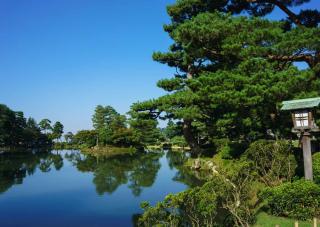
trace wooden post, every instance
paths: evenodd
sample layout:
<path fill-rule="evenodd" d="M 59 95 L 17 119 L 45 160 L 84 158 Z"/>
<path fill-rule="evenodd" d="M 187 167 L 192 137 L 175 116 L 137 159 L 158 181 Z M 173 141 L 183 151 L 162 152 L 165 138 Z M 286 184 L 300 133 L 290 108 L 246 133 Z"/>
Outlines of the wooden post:
<path fill-rule="evenodd" d="M 298 221 L 295 221 L 295 227 L 299 227 L 299 225 Z"/>
<path fill-rule="evenodd" d="M 317 227 L 317 218 L 314 218 L 313 220 L 314 224 L 313 222 L 313 227 Z"/>
<path fill-rule="evenodd" d="M 310 133 L 306 132 L 304 132 L 301 140 L 303 149 L 304 168 L 305 179 L 308 180 L 313 180 L 312 160 L 311 147 L 311 138 Z"/>

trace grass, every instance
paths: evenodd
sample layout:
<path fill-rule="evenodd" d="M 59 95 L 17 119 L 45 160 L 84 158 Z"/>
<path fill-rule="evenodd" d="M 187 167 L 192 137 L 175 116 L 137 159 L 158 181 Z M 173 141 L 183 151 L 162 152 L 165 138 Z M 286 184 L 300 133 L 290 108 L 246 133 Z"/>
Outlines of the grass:
<path fill-rule="evenodd" d="M 268 214 L 264 212 L 260 212 L 257 216 L 257 221 L 255 225 L 252 226 L 255 227 L 274 227 L 277 225 L 279 225 L 281 227 L 294 227 L 295 220 L 287 218 L 281 217 L 277 217 L 269 215 Z M 313 227 L 313 222 L 311 221 L 299 221 L 299 227 Z M 320 226 L 319 224 L 319 220 L 318 222 L 318 226 Z"/>

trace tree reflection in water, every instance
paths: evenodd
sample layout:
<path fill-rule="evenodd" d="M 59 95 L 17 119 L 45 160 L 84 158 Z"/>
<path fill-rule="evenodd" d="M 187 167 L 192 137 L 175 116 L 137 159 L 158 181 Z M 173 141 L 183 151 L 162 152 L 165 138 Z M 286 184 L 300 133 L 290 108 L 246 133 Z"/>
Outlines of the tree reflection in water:
<path fill-rule="evenodd" d="M 0 154 L 0 193 L 3 193 L 16 184 L 22 184 L 24 178 L 35 173 L 37 168 L 38 169 L 43 172 L 49 172 L 53 168 L 60 170 L 63 166 L 63 159 L 61 155 L 56 152 L 8 152 Z"/>
<path fill-rule="evenodd" d="M 96 157 L 83 154 L 78 150 L 63 152 L 59 151 L 45 152 L 10 152 L 0 154 L 0 194 L 6 191 L 15 184 L 22 184 L 24 178 L 35 173 L 38 168 L 42 172 L 49 172 L 54 169 L 58 171 L 63 167 L 64 159 L 71 162 L 80 172 L 88 172 L 93 173 L 93 182 L 96 188 L 96 192 L 100 195 L 107 193 L 110 194 L 117 190 L 118 186 L 125 185 L 130 189 L 134 196 L 139 196 L 144 188 L 151 187 L 154 183 L 161 166 L 160 159 L 165 154 L 170 169 L 177 169 L 178 171 L 172 180 L 181 182 L 191 187 L 204 183 L 197 179 L 191 171 L 187 168 L 183 167 L 183 163 L 188 159 L 188 154 L 181 152 L 142 152 L 132 155 L 125 155 L 109 157 Z"/>
<path fill-rule="evenodd" d="M 110 157 L 96 157 L 88 155 L 84 155 L 78 152 L 65 154 L 65 158 L 72 162 L 80 172 L 92 172 L 94 176 L 93 183 L 95 184 L 97 193 L 102 196 L 105 193 L 111 194 L 121 185 L 127 184 L 134 196 L 139 196 L 141 193 L 143 188 L 152 186 L 155 181 L 156 177 L 161 165 L 159 160 L 163 156 L 164 152 L 156 152 L 140 153 L 133 155 L 125 155 Z"/>
<path fill-rule="evenodd" d="M 152 188 L 151 197 L 157 193 L 159 185 L 153 185 L 157 180 L 157 176 L 161 168 L 161 176 L 158 182 L 163 182 L 160 187 L 168 188 L 170 190 L 180 184 L 172 184 L 172 181 L 178 181 L 190 187 L 198 185 L 202 183 L 192 174 L 188 168 L 182 166 L 187 161 L 188 155 L 182 152 L 174 152 L 170 151 L 166 152 L 161 151 L 155 152 L 142 152 L 132 155 L 125 155 L 109 157 L 97 157 L 84 154 L 77 150 L 67 150 L 69 151 L 35 152 L 22 152 L 0 153 L 0 194 L 7 191 L 11 187 L 16 184 L 22 184 L 25 178 L 38 172 L 48 173 L 53 174 L 51 180 L 57 177 L 65 177 L 64 172 L 70 177 L 69 172 L 80 178 L 82 174 L 77 174 L 79 172 L 88 173 L 92 173 L 93 177 L 92 181 L 96 189 L 96 193 L 88 193 L 88 196 L 94 196 L 107 194 L 111 194 L 117 190 L 122 185 L 128 188 L 130 192 L 125 192 L 135 196 L 139 196 L 145 188 Z M 132 225 L 135 225 L 139 217 L 140 208 L 132 212 Z M 59 195 L 61 200 L 56 200 L 59 204 L 70 196 L 68 189 L 65 195 L 59 190 Z M 42 183 L 38 181 L 32 181 L 37 187 Z M 54 172 L 61 170 L 60 174 L 55 175 Z M 33 197 L 31 202 L 34 200 L 36 204 L 38 200 Z M 60 185 L 53 185 L 59 189 Z M 78 198 L 76 193 L 73 198 Z M 39 196 L 39 201 L 44 197 Z M 15 205 L 19 206 L 20 201 Z M 56 206 L 55 201 L 52 206 Z M 64 168 L 64 162 L 67 168 Z M 171 174 L 175 174 L 173 178 Z M 2 195 L 4 199 L 6 195 Z M 49 203 L 53 201 L 49 199 Z M 72 167 L 69 168 L 71 163 Z"/>
<path fill-rule="evenodd" d="M 197 177 L 198 173 L 197 171 L 194 171 L 189 168 L 184 166 L 185 162 L 187 162 L 188 158 L 190 157 L 189 153 L 185 152 L 175 151 L 168 151 L 170 152 L 166 152 L 166 157 L 168 161 L 169 167 L 172 169 L 176 168 L 178 170 L 173 179 L 175 181 L 181 182 L 189 186 L 190 187 L 200 186 L 204 184 L 206 182 L 201 177 Z"/>

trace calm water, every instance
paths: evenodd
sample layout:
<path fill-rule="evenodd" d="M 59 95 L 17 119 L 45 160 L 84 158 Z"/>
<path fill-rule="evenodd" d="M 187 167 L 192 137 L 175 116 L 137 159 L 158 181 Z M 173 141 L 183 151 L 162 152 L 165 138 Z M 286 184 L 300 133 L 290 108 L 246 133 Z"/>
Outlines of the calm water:
<path fill-rule="evenodd" d="M 169 193 L 177 193 L 200 183 L 180 167 L 181 163 L 186 158 L 186 154 L 175 152 L 152 152 L 131 156 L 125 156 L 109 158 L 98 158 L 84 155 L 77 151 L 53 151 L 49 153 L 0 153 L 0 227 L 13 226 L 42 226 L 133 226 L 137 215 L 142 212 L 139 205 L 143 201 L 150 201 L 152 205 L 163 199 Z"/>

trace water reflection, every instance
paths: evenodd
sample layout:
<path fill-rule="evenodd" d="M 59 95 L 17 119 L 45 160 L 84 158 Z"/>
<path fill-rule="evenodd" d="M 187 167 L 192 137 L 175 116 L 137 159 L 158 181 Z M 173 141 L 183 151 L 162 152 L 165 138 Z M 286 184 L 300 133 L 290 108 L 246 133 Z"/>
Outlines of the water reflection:
<path fill-rule="evenodd" d="M 127 155 L 111 157 L 102 157 L 98 158 L 93 156 L 80 154 L 81 153 L 66 153 L 65 158 L 73 163 L 80 172 L 92 172 L 94 176 L 93 181 L 96 187 L 96 191 L 99 195 L 103 195 L 105 193 L 112 194 L 121 185 L 127 184 L 134 196 L 138 196 L 141 194 L 143 187 L 148 187 L 152 186 L 156 179 L 157 173 L 161 166 L 159 159 L 163 156 L 163 152 L 142 153 L 134 155 Z"/>
<path fill-rule="evenodd" d="M 126 185 L 131 191 L 134 196 L 139 196 L 144 188 L 150 187 L 154 184 L 158 172 L 161 167 L 160 158 L 165 155 L 168 165 L 171 170 L 177 169 L 176 173 L 172 180 L 184 183 L 190 187 L 203 184 L 203 182 L 196 178 L 194 174 L 188 168 L 182 167 L 188 158 L 188 154 L 181 152 L 149 152 L 132 155 L 126 155 L 110 157 L 96 157 L 84 154 L 76 150 L 64 152 L 59 151 L 45 152 L 18 152 L 4 153 L 0 154 L 0 193 L 3 193 L 16 184 L 22 184 L 25 177 L 32 175 L 38 170 L 44 173 L 54 170 L 58 171 L 62 169 L 65 161 L 71 162 L 74 167 L 79 171 L 85 173 L 93 173 L 93 179 L 92 181 L 95 186 L 97 194 L 102 195 L 106 193 L 111 194 L 117 190 L 122 185 Z"/>
<path fill-rule="evenodd" d="M 58 171 L 63 167 L 63 159 L 61 155 L 57 153 L 45 152 L 39 152 L 35 153 L 29 152 L 10 152 L 6 153 L 2 153 L 0 156 L 0 193 L 3 193 L 16 184 L 22 184 L 24 178 L 35 173 L 37 169 L 43 172 L 49 172 L 53 168 Z"/>
<path fill-rule="evenodd" d="M 177 171 L 173 179 L 175 181 L 181 182 L 189 186 L 189 187 L 193 187 L 202 185 L 205 182 L 200 177 L 196 177 L 198 173 L 195 171 L 193 171 L 189 168 L 184 166 L 184 163 L 187 162 L 188 158 L 190 157 L 189 153 L 176 151 L 168 151 L 170 152 L 166 152 L 166 158 L 167 158 L 170 169 L 177 169 L 180 171 Z"/>
<path fill-rule="evenodd" d="M 1 226 L 27 226 L 23 223 L 29 223 L 29 226 L 43 226 L 42 223 L 48 223 L 48 226 L 133 226 L 141 212 L 140 203 L 147 200 L 153 204 L 164 199 L 168 193 L 177 193 L 186 189 L 202 183 L 182 164 L 188 159 L 188 154 L 181 152 L 160 151 L 110 157 L 96 157 L 84 154 L 79 151 L 66 151 L 1 153 L 0 158 L 0 212 Z M 14 190 L 9 190 L 14 184 L 24 184 Z M 37 219 L 33 219 L 36 212 L 38 214 Z M 13 216 L 19 216 L 19 219 L 12 219 Z"/>

